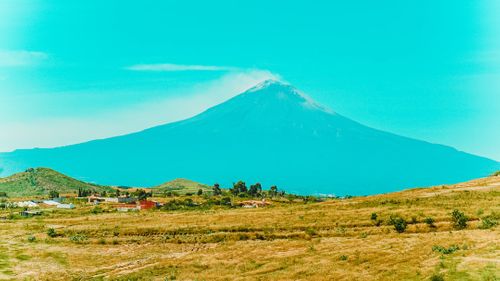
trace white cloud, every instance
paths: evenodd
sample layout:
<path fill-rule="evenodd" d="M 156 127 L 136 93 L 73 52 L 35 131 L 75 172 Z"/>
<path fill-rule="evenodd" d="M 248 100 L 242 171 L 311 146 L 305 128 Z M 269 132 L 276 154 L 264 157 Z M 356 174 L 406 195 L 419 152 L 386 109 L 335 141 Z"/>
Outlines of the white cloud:
<path fill-rule="evenodd" d="M 126 67 L 126 69 L 136 71 L 158 71 L 165 72 L 186 71 L 235 71 L 239 68 L 222 66 L 198 65 L 193 65 L 171 64 L 167 63 L 165 64 L 142 64 L 134 65 Z"/>
<path fill-rule="evenodd" d="M 110 105 L 109 109 L 99 114 L 89 114 L 84 117 L 44 117 L 34 118 L 30 121 L 24 120 L 15 120 L 11 119 L 6 122 L 0 122 L 0 151 L 8 151 L 19 148 L 46 147 L 52 147 L 78 143 L 85 141 L 120 135 L 142 130 L 154 126 L 189 118 L 213 106 L 223 102 L 267 79 L 280 79 L 280 77 L 268 71 L 260 70 L 249 70 L 240 72 L 230 72 L 217 79 L 208 82 L 198 83 L 184 89 L 171 89 L 177 94 L 160 100 L 150 101 L 123 108 L 114 108 Z"/>
<path fill-rule="evenodd" d="M 47 54 L 42 52 L 21 50 L 0 50 L 0 67 L 20 67 L 25 66 L 36 65 L 40 63 L 48 58 Z"/>

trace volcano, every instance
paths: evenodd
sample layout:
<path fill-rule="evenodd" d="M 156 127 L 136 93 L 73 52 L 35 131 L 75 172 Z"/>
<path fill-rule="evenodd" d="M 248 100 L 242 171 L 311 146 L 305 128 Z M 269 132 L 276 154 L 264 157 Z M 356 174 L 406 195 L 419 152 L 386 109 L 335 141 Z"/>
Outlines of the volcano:
<path fill-rule="evenodd" d="M 208 184 L 219 183 L 224 187 L 230 186 L 232 182 L 243 180 L 249 183 L 260 182 L 265 188 L 274 185 L 289 192 L 308 194 L 362 195 L 388 192 L 408 187 L 424 186 L 460 182 L 487 175 L 500 167 L 496 161 L 462 152 L 450 147 L 404 137 L 367 127 L 321 106 L 292 86 L 278 81 L 268 80 L 225 102 L 213 107 L 198 115 L 188 119 L 155 127 L 136 133 L 56 148 L 18 150 L 0 154 L 0 171 L 4 176 L 33 167 L 49 167 L 82 180 L 110 185 L 135 186 L 153 186 L 175 178 L 187 178 Z"/>

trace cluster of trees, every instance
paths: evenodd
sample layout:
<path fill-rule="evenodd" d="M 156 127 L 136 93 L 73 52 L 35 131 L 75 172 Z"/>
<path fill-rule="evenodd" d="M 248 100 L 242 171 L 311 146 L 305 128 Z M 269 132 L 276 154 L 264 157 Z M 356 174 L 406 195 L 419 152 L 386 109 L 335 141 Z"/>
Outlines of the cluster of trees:
<path fill-rule="evenodd" d="M 50 190 L 49 193 L 49 198 L 59 198 L 60 195 L 58 191 L 54 190 Z"/>
<path fill-rule="evenodd" d="M 133 192 L 132 191 L 132 196 L 138 198 L 138 200 L 144 200 L 148 198 L 153 196 L 153 191 L 148 192 L 142 189 L 138 189 Z"/>
<path fill-rule="evenodd" d="M 93 190 L 88 189 L 78 188 L 78 197 L 86 197 L 91 195 L 95 193 L 95 191 Z"/>
<path fill-rule="evenodd" d="M 270 187 L 269 191 L 263 191 L 262 186 L 260 183 L 251 184 L 248 188 L 244 181 L 237 181 L 239 182 L 233 183 L 233 187 L 228 190 L 232 195 L 242 197 L 261 197 L 270 196 L 268 197 L 284 196 L 286 192 L 282 191 L 278 191 L 278 189 L 275 185 Z M 213 187 L 213 195 L 217 196 L 218 195 L 222 195 L 223 193 L 222 189 L 221 189 L 219 184 L 215 183 Z"/>

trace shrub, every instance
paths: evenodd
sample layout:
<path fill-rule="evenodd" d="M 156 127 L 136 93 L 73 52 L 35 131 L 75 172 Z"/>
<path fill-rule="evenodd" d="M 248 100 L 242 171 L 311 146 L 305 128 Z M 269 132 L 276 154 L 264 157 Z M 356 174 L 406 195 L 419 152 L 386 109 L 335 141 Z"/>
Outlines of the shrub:
<path fill-rule="evenodd" d="M 203 190 L 202 189 L 198 189 L 197 194 L 199 196 L 201 196 L 203 194 Z"/>
<path fill-rule="evenodd" d="M 429 227 L 434 228 L 435 226 L 434 222 L 436 221 L 431 217 L 426 217 L 424 220 L 424 221 Z"/>
<path fill-rule="evenodd" d="M 87 236 L 86 236 L 82 234 L 76 234 L 74 235 L 69 237 L 69 240 L 75 243 L 82 243 L 88 240 Z"/>
<path fill-rule="evenodd" d="M 376 214 L 375 212 L 371 214 L 371 219 L 372 221 L 376 221 L 378 217 L 377 212 Z"/>
<path fill-rule="evenodd" d="M 396 216 L 391 216 L 389 222 L 389 224 L 394 226 L 395 230 L 399 233 L 403 233 L 406 229 L 407 225 L 407 223 L 402 217 Z"/>
<path fill-rule="evenodd" d="M 29 243 L 30 242 L 35 242 L 36 241 L 36 237 L 32 235 L 29 235 L 27 239 Z"/>
<path fill-rule="evenodd" d="M 411 219 L 411 223 L 413 224 L 417 224 L 418 222 L 418 220 L 416 216 L 412 216 Z"/>
<path fill-rule="evenodd" d="M 221 200 L 221 205 L 232 205 L 231 200 L 229 197 L 223 197 Z"/>
<path fill-rule="evenodd" d="M 498 223 L 495 217 L 493 216 L 486 216 L 481 219 L 481 224 L 479 227 L 479 228 L 484 229 L 489 229 L 496 226 Z"/>
<path fill-rule="evenodd" d="M 444 277 L 440 274 L 433 274 L 430 279 L 432 281 L 444 281 Z"/>
<path fill-rule="evenodd" d="M 348 260 L 348 256 L 346 255 L 342 255 L 338 258 L 342 261 L 344 261 Z"/>
<path fill-rule="evenodd" d="M 317 234 L 316 230 L 314 228 L 308 227 L 305 231 L 305 233 L 311 236 L 316 236 Z"/>
<path fill-rule="evenodd" d="M 91 213 L 96 214 L 102 213 L 103 211 L 101 207 L 97 206 L 95 206 L 91 211 Z"/>
<path fill-rule="evenodd" d="M 450 247 L 446 248 L 443 247 L 438 245 L 436 245 L 432 247 L 432 249 L 434 252 L 438 252 L 442 254 L 451 254 L 455 252 L 460 249 L 459 246 L 455 245 L 451 245 Z"/>
<path fill-rule="evenodd" d="M 54 228 L 49 228 L 47 231 L 47 235 L 52 238 L 56 237 L 57 235 L 57 234 Z"/>
<path fill-rule="evenodd" d="M 468 219 L 463 212 L 458 211 L 460 210 L 455 209 L 452 213 L 451 215 L 452 217 L 453 227 L 456 229 L 463 229 L 467 227 L 467 223 Z"/>

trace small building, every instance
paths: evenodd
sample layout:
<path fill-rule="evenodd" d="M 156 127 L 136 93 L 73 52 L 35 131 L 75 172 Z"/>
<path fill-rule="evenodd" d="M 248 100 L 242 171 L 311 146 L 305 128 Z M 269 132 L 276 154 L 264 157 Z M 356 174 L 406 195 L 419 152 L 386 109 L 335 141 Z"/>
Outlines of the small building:
<path fill-rule="evenodd" d="M 271 203 L 265 201 L 265 199 L 261 200 L 263 201 L 251 200 L 243 201 L 239 203 L 239 205 L 245 208 L 255 208 L 264 207 L 268 205 L 271 205 Z"/>
<path fill-rule="evenodd" d="M 117 206 L 117 211 L 123 212 L 134 211 L 138 211 L 139 209 L 139 207 L 135 204 L 121 204 Z"/>
<path fill-rule="evenodd" d="M 139 209 L 143 210 L 144 209 L 151 209 L 157 207 L 157 202 L 153 201 L 145 200 L 143 200 L 139 202 Z"/>
<path fill-rule="evenodd" d="M 40 206 L 36 203 L 32 201 L 24 201 L 20 202 L 16 202 L 15 204 L 17 207 L 21 207 L 32 208 Z"/>
<path fill-rule="evenodd" d="M 104 202 L 105 201 L 104 198 L 92 195 L 88 197 L 88 202 L 91 203 L 97 204 L 101 202 Z"/>
<path fill-rule="evenodd" d="M 20 215 L 24 217 L 27 217 L 38 216 L 42 214 L 42 212 L 38 210 L 34 211 L 36 210 L 26 210 L 21 212 L 20 211 Z"/>
<path fill-rule="evenodd" d="M 136 201 L 136 199 L 134 198 L 124 196 L 121 196 L 117 197 L 107 197 L 103 198 L 105 202 L 122 203 L 132 203 Z"/>
<path fill-rule="evenodd" d="M 42 203 L 50 206 L 56 206 L 62 204 L 58 202 L 53 200 L 45 200 L 43 201 L 42 202 Z"/>
<path fill-rule="evenodd" d="M 74 204 L 70 203 L 71 204 L 61 204 L 57 205 L 57 208 L 64 209 L 73 209 L 75 208 Z"/>

